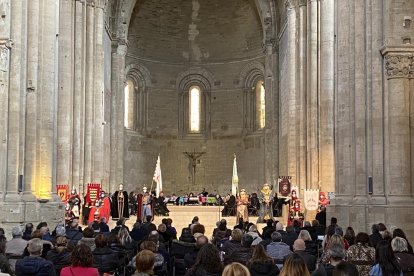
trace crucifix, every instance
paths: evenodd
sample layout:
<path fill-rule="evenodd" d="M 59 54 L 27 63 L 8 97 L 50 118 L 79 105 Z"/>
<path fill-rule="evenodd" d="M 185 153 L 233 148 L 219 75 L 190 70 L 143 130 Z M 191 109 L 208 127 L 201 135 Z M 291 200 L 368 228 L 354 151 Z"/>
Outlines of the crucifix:
<path fill-rule="evenodd" d="M 197 162 L 201 157 L 202 155 L 206 153 L 207 152 L 195 152 L 195 150 L 192 152 L 183 152 L 183 154 L 187 156 L 190 159 L 192 167 L 193 167 L 193 173 L 192 180 L 193 187 L 195 187 L 195 180 L 196 170 Z"/>

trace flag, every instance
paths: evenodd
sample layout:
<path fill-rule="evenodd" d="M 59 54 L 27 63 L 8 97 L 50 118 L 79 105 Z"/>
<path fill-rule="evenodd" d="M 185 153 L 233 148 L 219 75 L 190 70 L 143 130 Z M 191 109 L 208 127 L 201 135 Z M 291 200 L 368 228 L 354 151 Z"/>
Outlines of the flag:
<path fill-rule="evenodd" d="M 160 155 L 158 155 L 158 157 L 155 170 L 153 179 L 156 183 L 156 196 L 159 197 L 159 194 L 162 190 L 163 189 L 162 184 L 162 179 L 160 163 Z"/>
<path fill-rule="evenodd" d="M 233 168 L 232 185 L 232 195 L 237 196 L 238 189 L 239 177 L 238 179 L 237 166 L 236 155 L 234 154 Z"/>

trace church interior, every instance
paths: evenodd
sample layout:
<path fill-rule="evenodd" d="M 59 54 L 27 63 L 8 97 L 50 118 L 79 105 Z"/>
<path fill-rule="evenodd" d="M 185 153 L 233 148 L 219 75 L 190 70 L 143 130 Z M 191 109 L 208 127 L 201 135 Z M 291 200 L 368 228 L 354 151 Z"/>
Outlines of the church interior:
<path fill-rule="evenodd" d="M 0 0 L 0 226 L 9 229 L 19 223 L 44 221 L 55 223 L 63 219 L 65 209 L 57 190 L 58 185 L 66 185 L 70 192 L 74 187 L 83 198 L 88 184 L 97 184 L 108 193 L 115 193 L 121 183 L 127 192 L 140 192 L 143 187 L 154 190 L 154 168 L 160 156 L 164 194 L 200 193 L 204 189 L 210 193 L 224 195 L 232 193 L 233 161 L 237 157 L 238 187 L 250 193 L 258 193 L 265 182 L 276 190 L 281 176 L 289 176 L 290 181 L 298 190 L 298 197 L 303 200 L 305 190 L 318 190 L 330 195 L 327 214 L 338 218 L 338 224 L 369 232 L 374 222 L 404 228 L 409 238 L 414 239 L 414 149 L 414 134 L 411 130 L 414 113 L 414 45 L 414 2 L 410 0 L 225 0 L 68 0 L 62 1 L 18 0 Z M 312 220 L 317 212 L 308 210 L 306 220 Z"/>

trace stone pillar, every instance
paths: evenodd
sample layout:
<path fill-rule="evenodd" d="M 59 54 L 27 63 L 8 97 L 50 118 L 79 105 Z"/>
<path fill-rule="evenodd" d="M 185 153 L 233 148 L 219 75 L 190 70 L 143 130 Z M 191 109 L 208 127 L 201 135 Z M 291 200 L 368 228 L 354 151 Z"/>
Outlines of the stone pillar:
<path fill-rule="evenodd" d="M 95 2 L 87 1 L 86 14 L 86 57 L 85 86 L 85 117 L 84 119 L 85 123 L 84 127 L 85 131 L 84 136 L 84 183 L 88 183 L 92 181 L 92 167 L 93 157 L 92 159 L 93 145 L 92 145 L 94 130 L 94 77 L 94 54 L 95 46 L 94 48 L 95 17 L 94 6 L 91 5 Z"/>
<path fill-rule="evenodd" d="M 39 198 L 51 198 L 54 187 L 54 181 L 53 172 L 55 165 L 53 161 L 56 141 L 54 129 L 55 125 L 57 104 L 56 105 L 57 95 L 57 74 L 57 54 L 58 10 L 58 3 L 54 2 L 50 3 L 42 2 L 40 13 L 41 22 L 40 26 L 42 31 L 41 34 L 48 34 L 42 36 L 41 40 L 35 33 L 29 33 L 29 35 L 34 35 L 39 42 L 39 84 L 38 82 L 40 92 L 38 101 L 40 105 L 39 114 L 40 115 L 38 125 L 39 142 L 38 147 L 38 157 L 37 162 L 39 174 L 38 191 Z"/>
<path fill-rule="evenodd" d="M 11 41 L 10 26 L 11 21 L 10 0 L 0 1 L 1 7 L 0 11 L 2 28 L 0 30 L 0 201 L 6 192 L 7 170 L 8 132 L 8 116 L 9 107 L 8 109 L 9 89 L 9 69 Z M 13 110 L 14 116 L 16 117 L 15 113 L 19 110 Z M 17 108 L 14 104 L 12 108 Z M 15 149 L 14 153 L 19 153 Z M 21 3 L 17 3 L 18 6 Z M 20 93 L 14 93 L 17 95 Z"/>
<path fill-rule="evenodd" d="M 27 25 L 27 71 L 26 75 L 27 79 L 25 84 L 26 88 L 26 113 L 25 136 L 25 149 L 24 172 L 24 183 L 23 196 L 25 200 L 29 200 L 33 199 L 32 195 L 36 190 L 36 182 L 39 180 L 37 174 L 39 171 L 36 166 L 37 162 L 37 154 L 36 150 L 38 141 L 37 129 L 38 107 L 38 99 L 39 87 L 38 83 L 39 53 L 39 40 L 37 35 L 39 32 L 40 5 L 38 0 L 34 0 L 27 3 L 28 20 Z M 16 66 L 20 71 L 20 58 Z M 17 12 L 21 13 L 22 6 Z M 21 1 L 12 1 L 16 3 Z M 23 22 L 22 18 L 19 22 Z"/>
<path fill-rule="evenodd" d="M 411 125 L 414 117 L 414 105 L 412 97 L 413 92 L 412 81 L 414 74 L 411 68 L 414 66 L 414 46 L 410 45 L 405 45 L 401 46 L 387 46 L 383 48 L 381 52 L 384 57 L 386 79 L 386 85 L 384 91 L 384 99 L 385 121 L 384 125 L 385 147 L 385 156 L 384 160 L 385 164 L 386 193 L 388 196 L 388 201 L 395 204 L 413 202 L 413 168 L 414 154 L 412 153 L 414 145 L 414 136 Z"/>
<path fill-rule="evenodd" d="M 110 192 L 116 191 L 119 183 L 123 183 L 123 165 L 124 143 L 124 89 L 126 84 L 125 75 L 126 77 L 125 68 L 125 56 L 127 52 L 127 46 L 124 41 L 116 43 L 113 47 L 112 58 L 112 74 L 111 78 L 112 82 L 111 130 L 111 160 L 110 183 Z"/>
<path fill-rule="evenodd" d="M 318 0 L 309 0 L 307 7 L 307 46 L 308 44 L 307 53 L 307 181 L 308 179 L 307 188 L 316 188 L 320 185 L 319 180 L 319 163 L 318 140 L 318 89 L 319 91 L 318 80 L 319 69 L 318 60 L 318 20 L 319 16 L 318 7 Z"/>
<path fill-rule="evenodd" d="M 334 29 L 334 0 L 320 0 L 320 7 L 320 88 L 319 111 L 319 166 L 321 190 L 326 192 L 335 190 L 335 175 L 334 152 L 334 42 L 335 38 Z"/>
<path fill-rule="evenodd" d="M 104 22 L 104 10 L 107 0 L 100 0 L 95 2 L 95 10 L 94 19 L 95 17 L 94 44 L 94 79 L 94 101 L 93 105 L 94 109 L 94 117 L 93 146 L 93 164 L 92 181 L 96 183 L 101 183 L 103 176 L 103 110 L 104 88 L 104 57 L 103 44 Z"/>
<path fill-rule="evenodd" d="M 18 182 L 20 159 L 19 161 L 20 150 L 19 146 L 20 138 L 20 92 L 22 91 L 21 86 L 21 68 L 22 54 L 21 50 L 22 44 L 22 22 L 23 20 L 21 12 L 23 5 L 22 3 L 16 3 L 16 1 L 2 1 L 4 10 L 2 12 L 6 15 L 5 20 L 10 20 L 11 25 L 6 26 L 5 31 L 1 34 L 6 36 L 10 35 L 12 41 L 16 41 L 12 51 L 10 51 L 10 70 L 6 69 L 9 65 L 9 51 L 6 45 L 3 43 L 1 55 L 2 61 L 5 64 L 2 64 L 4 73 L 10 71 L 9 89 L 7 90 L 8 94 L 8 113 L 7 136 L 7 164 L 6 199 L 12 201 L 19 200 L 18 191 Z M 4 37 L 6 42 L 7 38 L 8 37 Z M 13 25 L 13 29 L 9 27 Z M 9 14 L 7 17 L 7 11 Z"/>
<path fill-rule="evenodd" d="M 307 137 L 306 124 L 307 120 L 306 116 L 307 114 L 306 110 L 307 88 L 307 11 L 307 1 L 299 1 L 298 12 L 298 63 L 297 100 L 297 115 L 299 119 L 298 128 L 298 148 L 296 157 L 297 159 L 297 164 L 296 183 L 301 189 L 305 189 L 307 186 L 307 172 L 306 174 L 307 166 Z"/>
<path fill-rule="evenodd" d="M 76 2 L 70 1 L 61 1 L 59 9 L 59 68 L 58 106 L 57 125 L 57 173 L 57 184 L 67 184 L 72 187 L 72 180 L 71 176 L 72 166 L 72 145 L 73 139 L 72 135 L 73 115 L 74 104 L 73 100 L 74 88 L 74 50 L 73 52 L 74 23 L 73 18 L 75 14 L 75 8 Z"/>
<path fill-rule="evenodd" d="M 85 1 L 75 1 L 74 36 L 74 65 L 73 110 L 73 136 L 72 159 L 72 186 L 78 189 L 78 193 L 83 194 L 83 177 L 84 155 L 83 144 L 84 146 L 84 134 L 85 88 L 85 46 L 84 48 L 86 29 L 86 17 L 85 19 L 86 10 Z"/>

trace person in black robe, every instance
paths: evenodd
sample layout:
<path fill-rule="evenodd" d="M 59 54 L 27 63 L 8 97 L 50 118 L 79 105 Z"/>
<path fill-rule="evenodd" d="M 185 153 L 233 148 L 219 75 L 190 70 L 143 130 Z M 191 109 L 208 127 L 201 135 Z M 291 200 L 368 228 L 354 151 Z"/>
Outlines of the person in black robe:
<path fill-rule="evenodd" d="M 169 214 L 169 211 L 166 205 L 165 200 L 164 193 L 162 192 L 160 192 L 159 196 L 155 201 L 155 211 L 157 215 L 166 216 L 170 215 Z"/>
<path fill-rule="evenodd" d="M 111 213 L 112 217 L 113 220 L 117 220 L 123 217 L 127 219 L 129 218 L 128 199 L 128 194 L 127 192 L 123 190 L 123 186 L 121 183 L 119 186 L 119 190 L 114 193 L 112 197 Z"/>

